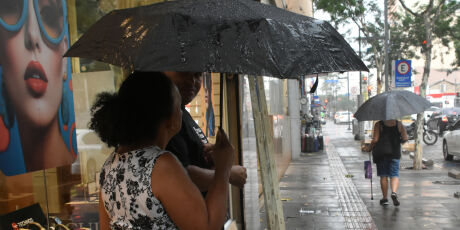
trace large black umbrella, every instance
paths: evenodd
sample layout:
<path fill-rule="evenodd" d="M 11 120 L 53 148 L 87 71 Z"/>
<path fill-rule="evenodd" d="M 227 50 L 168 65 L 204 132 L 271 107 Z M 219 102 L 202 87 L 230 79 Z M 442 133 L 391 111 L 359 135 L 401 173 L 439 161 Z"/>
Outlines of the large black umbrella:
<path fill-rule="evenodd" d="M 431 106 L 430 102 L 424 98 L 409 91 L 403 90 L 392 90 L 377 95 L 371 98 L 358 108 L 357 112 L 354 115 L 355 118 L 360 121 L 373 120 L 391 120 L 400 118 L 406 115 L 414 114 L 419 113 L 424 111 Z"/>
<path fill-rule="evenodd" d="M 113 11 L 100 19 L 69 49 L 65 56 L 88 58 L 124 67 L 132 70 L 153 71 L 186 71 L 262 75 L 283 78 L 296 78 L 308 74 L 331 72 L 360 71 L 368 71 L 368 69 L 345 40 L 329 23 L 283 10 L 276 7 L 249 0 L 177 0 L 133 8 Z"/>

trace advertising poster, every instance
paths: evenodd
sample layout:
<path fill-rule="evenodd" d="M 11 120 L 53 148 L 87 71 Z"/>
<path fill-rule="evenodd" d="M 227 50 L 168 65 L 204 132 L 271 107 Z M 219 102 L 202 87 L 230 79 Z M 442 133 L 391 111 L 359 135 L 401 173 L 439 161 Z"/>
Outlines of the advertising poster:
<path fill-rule="evenodd" d="M 38 170 L 57 167 L 70 164 L 75 160 L 77 152 L 70 59 L 61 57 L 69 47 L 67 15 L 65 0 L 0 0 L 0 165 L 0 169 L 5 175 L 10 176 Z"/>

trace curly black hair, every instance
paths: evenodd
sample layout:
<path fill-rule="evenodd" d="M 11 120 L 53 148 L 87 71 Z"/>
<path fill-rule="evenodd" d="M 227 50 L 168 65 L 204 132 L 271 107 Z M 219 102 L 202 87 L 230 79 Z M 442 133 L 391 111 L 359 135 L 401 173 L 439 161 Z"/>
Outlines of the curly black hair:
<path fill-rule="evenodd" d="M 117 93 L 104 92 L 97 95 L 97 98 L 91 109 L 91 119 L 88 127 L 93 130 L 98 134 L 102 141 L 110 147 L 117 147 L 121 145 L 127 145 L 134 144 L 140 141 L 150 140 L 156 137 L 159 125 L 170 117 L 173 111 L 173 84 L 167 76 L 160 72 L 141 72 L 137 71 L 128 76 Z"/>

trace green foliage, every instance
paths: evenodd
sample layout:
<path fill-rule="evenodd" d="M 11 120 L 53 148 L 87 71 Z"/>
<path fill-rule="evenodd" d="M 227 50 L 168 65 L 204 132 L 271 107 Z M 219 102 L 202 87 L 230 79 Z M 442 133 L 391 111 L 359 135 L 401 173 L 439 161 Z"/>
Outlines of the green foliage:
<path fill-rule="evenodd" d="M 86 32 L 91 26 L 105 14 L 99 7 L 100 0 L 78 0 L 75 1 L 77 13 L 77 31 L 79 36 Z M 80 58 L 80 69 L 82 72 L 95 71 L 101 71 L 110 69 L 109 65 L 106 63 L 96 61 L 88 59 Z M 106 2 L 111 2 L 109 1 L 103 1 Z"/>
<path fill-rule="evenodd" d="M 460 19 L 458 16 L 455 23 L 455 24 L 452 29 L 452 35 L 454 39 L 454 45 L 456 57 L 456 60 L 451 64 L 458 67 L 459 65 L 460 67 Z"/>
<path fill-rule="evenodd" d="M 102 17 L 105 13 L 101 11 L 99 7 L 98 6 L 98 0 L 77 0 L 79 1 L 75 1 L 77 13 L 77 27 L 79 35 L 80 35 L 87 31 L 91 25 L 95 23 L 98 19 Z"/>
<path fill-rule="evenodd" d="M 383 55 L 384 20 L 382 11 L 377 4 L 377 1 L 369 0 L 314 0 L 316 9 L 322 10 L 330 14 L 332 23 L 337 27 L 340 25 L 355 24 L 361 32 L 361 41 L 362 47 L 371 46 L 367 50 L 365 47 L 362 51 L 363 59 L 369 63 L 368 67 L 383 69 L 381 59 Z M 353 34 L 352 36 L 357 39 L 358 34 Z"/>
<path fill-rule="evenodd" d="M 400 13 L 396 12 L 392 14 L 393 22 L 390 28 L 391 39 L 391 49 L 390 58 L 394 60 L 401 59 L 420 59 L 416 51 L 427 52 L 427 47 L 423 44 L 426 39 L 426 30 L 423 15 L 419 14 L 417 17 L 406 11 Z M 439 15 L 436 20 L 432 29 L 432 40 L 445 46 L 448 47 L 451 42 L 453 42 L 456 54 L 456 60 L 451 64 L 455 66 L 460 66 L 460 29 L 459 20 L 455 12 L 460 9 L 460 2 L 453 0 L 446 0 L 445 4 L 441 6 Z M 413 12 L 423 12 L 427 9 L 427 5 L 418 4 L 414 7 Z M 429 13 L 428 17 L 433 20 L 436 13 L 436 9 L 438 1 L 435 1 L 435 6 Z"/>

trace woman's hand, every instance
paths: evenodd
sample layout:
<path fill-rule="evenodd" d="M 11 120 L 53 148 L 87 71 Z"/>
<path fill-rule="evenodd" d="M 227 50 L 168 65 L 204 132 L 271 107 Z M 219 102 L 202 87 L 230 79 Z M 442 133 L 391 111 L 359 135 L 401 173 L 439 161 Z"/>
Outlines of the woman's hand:
<path fill-rule="evenodd" d="M 233 165 L 233 166 L 231 169 L 230 178 L 229 180 L 231 184 L 240 188 L 244 188 L 245 182 L 246 184 L 247 175 L 247 171 L 245 167 L 238 165 Z"/>
<path fill-rule="evenodd" d="M 209 151 L 214 161 L 217 170 L 218 169 L 222 169 L 226 171 L 230 170 L 233 164 L 234 158 L 234 149 L 232 145 L 230 143 L 226 134 L 223 129 L 219 128 L 219 130 L 216 137 L 216 142 L 215 144 Z"/>

